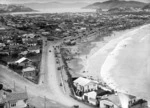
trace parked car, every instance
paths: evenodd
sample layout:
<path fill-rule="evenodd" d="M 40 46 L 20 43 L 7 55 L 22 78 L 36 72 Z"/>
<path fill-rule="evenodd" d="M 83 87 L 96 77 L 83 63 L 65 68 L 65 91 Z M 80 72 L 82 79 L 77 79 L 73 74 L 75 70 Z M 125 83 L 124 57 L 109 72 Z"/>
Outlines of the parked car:
<path fill-rule="evenodd" d="M 79 105 L 73 105 L 73 108 L 79 108 Z"/>

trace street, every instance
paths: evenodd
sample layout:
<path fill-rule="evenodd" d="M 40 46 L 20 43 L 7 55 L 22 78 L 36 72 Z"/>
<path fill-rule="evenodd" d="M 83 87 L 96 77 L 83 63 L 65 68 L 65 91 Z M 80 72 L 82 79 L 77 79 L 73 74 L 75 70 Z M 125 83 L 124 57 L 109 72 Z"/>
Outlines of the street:
<path fill-rule="evenodd" d="M 25 87 L 29 97 L 33 97 L 37 99 L 37 101 L 39 97 L 44 99 L 45 97 L 49 100 L 51 100 L 47 103 L 51 104 L 55 104 L 54 103 L 59 106 L 57 107 L 60 108 L 60 106 L 64 107 L 63 106 L 71 107 L 74 105 L 79 105 L 80 107 L 81 108 L 90 108 L 90 106 L 84 104 L 70 97 L 69 94 L 65 93 L 60 85 L 61 81 L 62 81 L 61 78 L 60 72 L 57 71 L 56 61 L 55 57 L 54 50 L 53 46 L 58 45 L 58 44 L 50 42 L 47 42 L 47 45 L 44 46 L 42 58 L 41 71 L 39 84 L 37 85 L 31 82 L 14 72 L 13 72 L 6 67 L 2 66 L 0 66 L 1 72 L 0 74 L 1 82 L 5 84 L 11 88 L 14 88 L 14 81 L 15 83 L 15 87 L 16 91 L 25 91 Z M 37 104 L 37 108 L 38 108 L 39 104 L 40 103 L 35 101 L 34 105 L 35 104 Z M 44 107 L 44 103 L 42 106 Z"/>

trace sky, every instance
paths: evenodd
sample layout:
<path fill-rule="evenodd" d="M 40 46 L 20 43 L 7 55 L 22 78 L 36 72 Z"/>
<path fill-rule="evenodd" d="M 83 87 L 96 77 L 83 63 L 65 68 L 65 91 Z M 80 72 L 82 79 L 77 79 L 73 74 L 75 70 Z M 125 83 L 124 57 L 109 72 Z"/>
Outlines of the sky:
<path fill-rule="evenodd" d="M 85 2 L 89 3 L 100 2 L 107 1 L 105 0 L 0 0 L 0 4 L 11 4 L 11 3 L 15 4 L 18 3 L 16 4 L 29 3 L 36 3 L 49 2 L 56 2 L 54 1 L 61 2 L 69 3 L 72 2 Z M 135 0 L 133 1 L 147 2 L 148 3 L 149 2 L 150 4 L 150 0 Z"/>

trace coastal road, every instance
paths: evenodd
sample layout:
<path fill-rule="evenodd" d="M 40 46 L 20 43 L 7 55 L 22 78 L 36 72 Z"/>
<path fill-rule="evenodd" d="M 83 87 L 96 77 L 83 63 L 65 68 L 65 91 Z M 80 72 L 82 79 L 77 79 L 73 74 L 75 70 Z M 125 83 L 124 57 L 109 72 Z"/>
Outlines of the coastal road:
<path fill-rule="evenodd" d="M 60 71 L 57 71 L 56 61 L 53 45 L 54 47 L 58 45 L 59 45 L 60 42 L 56 43 L 48 42 L 46 43 L 44 43 L 42 59 L 41 71 L 40 78 L 40 82 L 38 85 L 31 82 L 14 72 L 13 72 L 6 67 L 2 66 L 0 66 L 0 83 L 4 83 L 4 85 L 11 87 L 9 88 L 14 88 L 14 82 L 15 84 L 15 90 L 18 91 L 27 91 L 29 98 L 33 97 L 34 101 L 34 103 L 32 104 L 36 105 L 37 108 L 43 108 L 45 104 L 43 100 L 45 96 L 46 98 L 46 105 L 50 107 L 61 108 L 69 108 L 73 106 L 74 105 L 79 105 L 80 107 L 81 108 L 91 108 L 91 106 L 86 105 L 70 97 L 69 94 L 63 92 L 62 87 L 60 87 L 60 73 L 57 73 Z M 36 100 L 38 101 L 35 101 Z"/>
<path fill-rule="evenodd" d="M 58 44 L 59 45 L 60 42 L 59 41 L 57 45 L 57 43 L 48 42 L 47 45 L 49 46 L 48 49 L 48 53 L 47 57 L 48 55 L 47 62 L 47 69 L 46 78 L 48 82 L 47 83 L 48 85 L 46 86 L 49 86 L 50 90 L 53 94 L 55 98 L 54 100 L 55 100 L 59 103 L 63 104 L 70 107 L 74 105 L 79 105 L 80 107 L 81 108 L 90 108 L 90 106 L 88 106 L 82 103 L 75 100 L 68 95 L 70 94 L 65 94 L 61 88 L 60 85 L 60 74 L 62 73 L 57 73 L 60 71 L 57 71 L 56 60 L 54 52 L 54 46 L 55 48 Z"/>

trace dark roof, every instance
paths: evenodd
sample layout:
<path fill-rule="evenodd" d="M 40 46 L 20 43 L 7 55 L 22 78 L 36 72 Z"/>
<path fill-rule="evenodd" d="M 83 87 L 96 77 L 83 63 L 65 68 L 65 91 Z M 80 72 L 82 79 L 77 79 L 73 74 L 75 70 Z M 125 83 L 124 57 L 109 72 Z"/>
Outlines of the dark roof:
<path fill-rule="evenodd" d="M 101 89 L 98 89 L 97 92 L 97 96 L 103 96 L 107 94 L 112 94 L 112 92 Z"/>
<path fill-rule="evenodd" d="M 147 101 L 142 99 L 141 99 L 137 101 L 130 106 L 134 106 L 140 104 L 147 103 Z"/>
<path fill-rule="evenodd" d="M 27 93 L 25 92 L 23 93 L 10 93 L 6 95 L 6 101 L 15 101 L 28 99 Z"/>
<path fill-rule="evenodd" d="M 131 99 L 137 98 L 135 97 L 137 96 L 129 95 L 127 96 Z"/>

